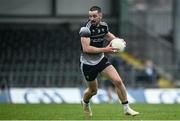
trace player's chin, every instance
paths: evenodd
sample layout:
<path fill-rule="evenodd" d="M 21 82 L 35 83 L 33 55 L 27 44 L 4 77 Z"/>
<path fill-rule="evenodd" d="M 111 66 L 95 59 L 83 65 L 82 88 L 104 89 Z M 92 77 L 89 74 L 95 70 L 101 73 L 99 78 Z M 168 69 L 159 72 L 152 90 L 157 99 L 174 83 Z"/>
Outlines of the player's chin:
<path fill-rule="evenodd" d="M 98 24 L 95 22 L 91 22 L 92 25 L 96 26 Z"/>

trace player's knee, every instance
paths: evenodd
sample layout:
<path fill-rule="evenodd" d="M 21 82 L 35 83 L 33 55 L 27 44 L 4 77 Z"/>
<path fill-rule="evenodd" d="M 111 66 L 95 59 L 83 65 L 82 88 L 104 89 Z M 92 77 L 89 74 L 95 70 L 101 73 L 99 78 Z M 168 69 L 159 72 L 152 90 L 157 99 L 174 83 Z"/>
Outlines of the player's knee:
<path fill-rule="evenodd" d="M 92 91 L 92 95 L 96 95 L 97 94 L 97 90 L 93 90 L 95 91 Z"/>
<path fill-rule="evenodd" d="M 96 95 L 97 93 L 97 89 L 91 89 L 90 93 L 91 91 L 91 95 Z"/>
<path fill-rule="evenodd" d="M 121 86 L 123 83 L 121 79 L 115 79 L 114 82 L 113 82 L 115 87 Z"/>

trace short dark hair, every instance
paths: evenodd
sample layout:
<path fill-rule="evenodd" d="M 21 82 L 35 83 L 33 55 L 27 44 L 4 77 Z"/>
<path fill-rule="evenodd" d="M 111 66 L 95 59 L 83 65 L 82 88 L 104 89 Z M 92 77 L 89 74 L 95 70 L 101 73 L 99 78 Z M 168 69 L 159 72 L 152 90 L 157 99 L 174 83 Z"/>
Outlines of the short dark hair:
<path fill-rule="evenodd" d="M 92 6 L 90 9 L 90 11 L 95 11 L 98 10 L 96 11 L 101 12 L 101 8 L 98 6 Z"/>

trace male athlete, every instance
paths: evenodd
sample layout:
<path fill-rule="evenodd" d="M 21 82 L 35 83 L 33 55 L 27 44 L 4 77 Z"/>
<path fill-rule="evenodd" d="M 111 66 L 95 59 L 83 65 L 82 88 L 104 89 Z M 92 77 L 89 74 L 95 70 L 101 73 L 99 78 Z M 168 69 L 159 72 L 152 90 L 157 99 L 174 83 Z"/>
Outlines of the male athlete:
<path fill-rule="evenodd" d="M 124 108 L 124 112 L 126 115 L 130 115 L 134 116 L 139 114 L 139 112 L 137 112 L 131 109 L 128 104 L 126 89 L 123 83 L 121 78 L 115 69 L 104 55 L 105 52 L 113 53 L 118 51 L 118 49 L 116 48 L 111 47 L 111 42 L 108 46 L 104 47 L 103 48 L 103 43 L 104 39 L 110 41 L 116 38 L 111 32 L 109 32 L 108 26 L 105 22 L 101 21 L 102 19 L 102 15 L 101 8 L 97 6 L 92 6 L 89 11 L 89 19 L 85 24 L 80 30 L 79 32 L 81 39 L 80 37 L 82 47 L 82 51 L 80 59 L 81 65 L 81 69 L 83 76 L 84 76 L 87 83 L 87 89 L 85 90 L 83 98 L 81 102 L 83 106 L 83 110 L 86 115 L 92 116 L 92 112 L 90 106 L 90 100 L 94 94 L 95 95 L 96 95 L 98 87 L 97 80 L 97 76 L 100 72 L 106 76 L 111 80 L 114 85 L 117 92 L 117 94 Z"/>

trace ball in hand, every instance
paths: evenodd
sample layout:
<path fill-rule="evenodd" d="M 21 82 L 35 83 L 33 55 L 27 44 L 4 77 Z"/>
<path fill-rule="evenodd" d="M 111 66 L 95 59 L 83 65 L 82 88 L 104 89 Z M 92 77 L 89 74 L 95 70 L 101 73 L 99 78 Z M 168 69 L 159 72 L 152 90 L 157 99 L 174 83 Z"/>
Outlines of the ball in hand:
<path fill-rule="evenodd" d="M 125 43 L 124 39 L 118 38 L 116 38 L 111 41 L 111 46 L 115 48 L 118 48 L 119 49 L 118 52 L 123 52 L 124 51 L 126 46 L 126 41 Z"/>

